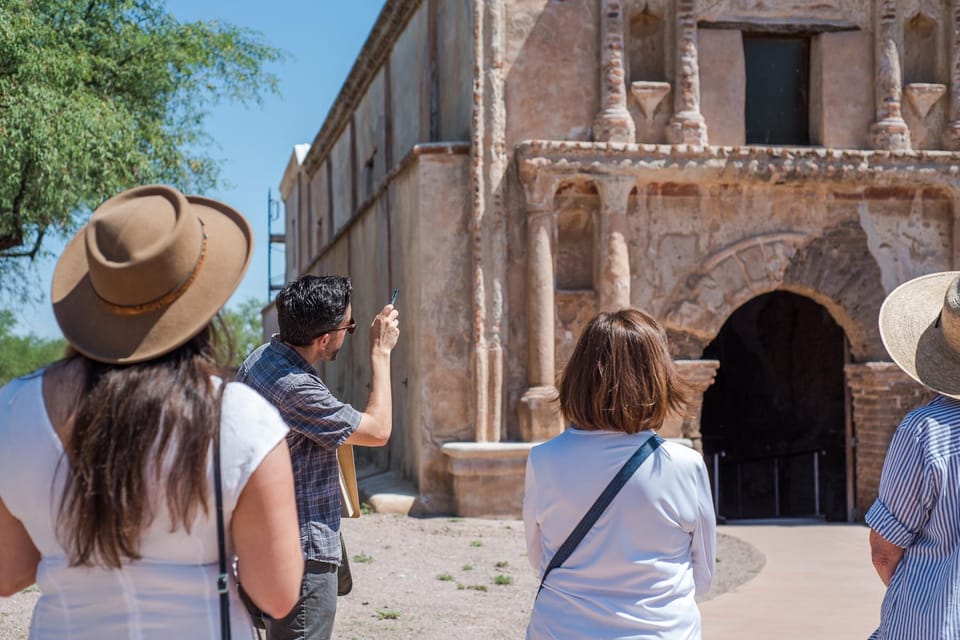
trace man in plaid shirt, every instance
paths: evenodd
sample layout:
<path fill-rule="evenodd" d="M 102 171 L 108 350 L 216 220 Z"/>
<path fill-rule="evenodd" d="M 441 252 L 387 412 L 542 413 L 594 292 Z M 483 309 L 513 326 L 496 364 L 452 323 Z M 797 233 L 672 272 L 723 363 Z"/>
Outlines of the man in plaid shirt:
<path fill-rule="evenodd" d="M 300 599 L 285 619 L 265 618 L 268 640 L 300 640 L 329 639 L 332 635 L 337 603 L 337 569 L 341 561 L 339 472 L 336 451 L 340 445 L 381 446 L 387 443 L 392 429 L 390 358 L 399 336 L 398 312 L 388 303 L 373 320 L 369 329 L 372 375 L 371 392 L 363 413 L 335 398 L 314 370 L 312 363 L 335 360 L 346 338 L 357 326 L 351 314 L 351 283 L 345 276 L 307 276 L 287 284 L 276 297 L 279 333 L 248 356 L 238 372 L 238 379 L 254 388 L 277 407 L 291 430 L 287 437 L 293 465 L 302 544 L 306 561 Z"/>

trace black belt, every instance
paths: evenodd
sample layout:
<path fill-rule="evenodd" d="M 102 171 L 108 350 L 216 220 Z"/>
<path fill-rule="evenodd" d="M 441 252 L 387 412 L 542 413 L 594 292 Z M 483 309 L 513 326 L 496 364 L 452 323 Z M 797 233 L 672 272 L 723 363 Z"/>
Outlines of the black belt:
<path fill-rule="evenodd" d="M 306 560 L 304 572 L 306 574 L 317 574 L 336 573 L 338 570 L 338 565 L 331 563 L 322 561 L 310 560 Z"/>

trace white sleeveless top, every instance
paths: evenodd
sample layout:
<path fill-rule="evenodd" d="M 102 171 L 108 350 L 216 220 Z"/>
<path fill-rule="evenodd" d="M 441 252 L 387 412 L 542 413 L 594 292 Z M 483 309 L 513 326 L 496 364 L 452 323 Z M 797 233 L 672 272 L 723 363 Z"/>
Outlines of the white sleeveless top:
<path fill-rule="evenodd" d="M 216 587 L 218 568 L 216 513 L 212 498 L 209 517 L 200 512 L 188 535 L 182 527 L 172 532 L 168 510 L 159 507 L 156 517 L 143 534 L 140 551 L 143 559 L 125 564 L 121 569 L 71 567 L 55 534 L 56 510 L 63 488 L 63 466 L 68 464 L 60 441 L 47 415 L 42 394 L 42 371 L 13 381 L 0 390 L 0 497 L 14 517 L 21 521 L 42 555 L 36 579 L 42 594 L 33 612 L 30 640 L 97 640 L 105 638 L 155 639 L 220 639 L 219 598 Z M 256 392 L 242 384 L 230 382 L 225 390 L 221 423 L 223 504 L 229 557 L 233 556 L 229 523 L 243 486 L 267 454 L 284 438 L 288 430 L 277 411 Z M 235 585 L 231 583 L 230 602 L 232 638 L 254 638 L 251 622 L 237 595 Z M 211 464 L 207 480 L 213 497 L 213 473 Z"/>

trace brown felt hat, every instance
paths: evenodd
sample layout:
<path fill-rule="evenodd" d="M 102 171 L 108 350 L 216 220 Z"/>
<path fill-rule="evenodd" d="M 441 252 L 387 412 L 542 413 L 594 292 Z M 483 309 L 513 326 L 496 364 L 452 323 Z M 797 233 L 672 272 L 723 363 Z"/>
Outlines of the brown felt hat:
<path fill-rule="evenodd" d="M 55 267 L 52 283 L 52 301 L 56 319 L 67 341 L 79 352 L 101 362 L 120 364 L 143 362 L 163 355 L 186 343 L 209 323 L 237 288 L 248 266 L 253 251 L 253 233 L 247 220 L 233 208 L 212 199 L 185 195 L 169 186 L 153 185 L 130 189 L 104 202 L 68 244 Z"/>
<path fill-rule="evenodd" d="M 960 272 L 952 271 L 930 274 L 916 278 L 901 285 L 888 295 L 881 308 L 879 316 L 880 333 L 885 347 L 894 362 L 913 379 L 939 394 L 960 399 Z"/>

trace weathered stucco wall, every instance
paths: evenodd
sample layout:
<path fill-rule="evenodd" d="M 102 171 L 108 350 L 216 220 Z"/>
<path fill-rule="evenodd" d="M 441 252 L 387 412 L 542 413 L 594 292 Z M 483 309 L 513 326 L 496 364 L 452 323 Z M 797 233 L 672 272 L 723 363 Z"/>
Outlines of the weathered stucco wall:
<path fill-rule="evenodd" d="M 396 248 L 391 250 L 391 266 L 395 287 L 401 288 L 396 307 L 400 310 L 401 336 L 393 357 L 394 362 L 407 361 L 403 377 L 394 376 L 394 413 L 399 422 L 395 423 L 390 447 L 397 447 L 398 455 L 390 461 L 393 468 L 401 470 L 404 476 L 420 484 L 421 448 L 416 425 L 423 424 L 423 407 L 418 390 L 422 389 L 424 372 L 416 361 L 421 352 L 425 326 L 421 320 L 419 310 L 423 309 L 421 281 L 421 238 L 419 232 L 419 222 L 421 215 L 419 208 L 419 163 L 412 163 L 392 180 L 389 189 L 392 242 Z"/>
<path fill-rule="evenodd" d="M 358 195 L 358 207 L 372 197 L 376 189 L 383 181 L 386 175 L 386 115 L 384 111 L 385 99 L 385 83 L 384 70 L 377 73 L 368 90 L 361 100 L 353 118 L 356 136 L 356 156 L 353 170 L 356 176 Z"/>
<path fill-rule="evenodd" d="M 333 230 L 335 236 L 350 219 L 354 213 L 354 206 L 352 189 L 353 185 L 351 171 L 352 166 L 351 155 L 351 127 L 347 126 L 343 131 L 334 145 L 329 160 L 331 164 L 332 178 L 331 182 L 333 206 Z"/>
<path fill-rule="evenodd" d="M 405 156 L 416 143 L 429 141 L 430 123 L 430 103 L 429 14 L 428 3 L 424 2 L 418 10 L 397 42 L 390 55 L 390 78 L 392 94 L 392 132 L 393 157 L 396 162 Z"/>
<path fill-rule="evenodd" d="M 333 238 L 331 186 L 328 177 L 328 165 L 325 161 L 310 178 L 311 194 L 314 203 L 312 210 L 314 215 L 313 228 L 316 239 L 314 249 L 311 255 L 314 256 Z"/>
<path fill-rule="evenodd" d="M 599 3 L 591 0 L 576 0 L 561 3 L 542 0 L 523 0 L 505 3 L 505 145 L 510 150 L 524 139 L 590 140 L 593 121 L 599 110 Z M 506 321 L 504 360 L 504 434 L 507 440 L 519 440 L 518 411 L 519 401 L 527 386 L 526 275 L 527 271 L 525 206 L 523 191 L 511 170 L 505 200 L 509 215 L 505 231 L 507 252 L 506 284 L 504 314 Z"/>
<path fill-rule="evenodd" d="M 358 449 L 357 454 L 383 468 L 399 470 L 418 484 L 424 506 L 436 512 L 450 509 L 450 482 L 440 445 L 445 441 L 469 439 L 472 434 L 469 408 L 471 373 L 465 363 L 469 361 L 469 296 L 469 254 L 463 250 L 469 219 L 469 195 L 465 187 L 469 170 L 469 156 L 427 153 L 414 157 L 373 204 L 362 213 L 316 263 L 315 273 L 342 273 L 350 276 L 354 287 L 353 314 L 360 328 L 348 338 L 336 362 L 320 364 L 320 374 L 338 396 L 362 410 L 368 400 L 370 375 L 368 323 L 389 299 L 391 287 L 401 288 L 397 306 L 401 313 L 401 339 L 391 361 L 395 425 L 389 448 Z"/>
<path fill-rule="evenodd" d="M 299 233 L 301 216 L 300 207 L 300 189 L 295 185 L 284 202 L 285 220 L 285 232 L 287 240 L 285 258 L 285 274 L 288 281 L 296 277 L 301 268 L 301 259 Z"/>
<path fill-rule="evenodd" d="M 599 67 L 598 2 L 591 0 L 574 0 L 567 2 L 552 2 L 545 0 L 523 0 L 506 3 L 505 47 L 506 51 L 506 143 L 508 149 L 525 139 L 589 140 L 593 119 L 599 110 Z"/>
<path fill-rule="evenodd" d="M 473 28 L 472 0 L 440 0 L 436 25 L 438 44 L 437 57 L 440 92 L 439 99 L 439 133 L 441 141 L 466 141 L 470 139 L 472 114 L 473 56 L 472 42 Z"/>
<path fill-rule="evenodd" d="M 875 118 L 873 80 L 872 74 L 863 72 L 873 68 L 873 38 L 870 32 L 853 31 L 837 33 L 824 33 L 818 36 L 818 65 L 812 69 L 812 76 L 819 81 L 821 103 L 811 105 L 811 116 L 820 123 L 820 135 L 814 137 L 824 146 L 834 148 L 869 148 L 869 127 Z"/>
<path fill-rule="evenodd" d="M 471 411 L 472 372 L 469 366 L 471 349 L 470 254 L 466 249 L 469 225 L 469 155 L 420 155 L 416 226 L 420 247 L 418 271 L 418 296 L 417 317 L 422 324 L 415 364 L 420 372 L 420 387 L 406 386 L 406 393 L 418 395 L 420 406 L 418 422 L 409 422 L 419 453 L 419 485 L 421 496 L 428 510 L 441 512 L 450 510 L 451 481 L 447 471 L 447 460 L 439 448 L 443 442 L 472 440 L 474 433 Z"/>
<path fill-rule="evenodd" d="M 700 81 L 703 115 L 706 122 L 709 142 L 714 145 L 744 145 L 746 140 L 745 125 L 745 95 L 746 81 L 742 35 L 739 30 L 727 29 L 700 29 L 698 35 L 700 58 Z"/>

